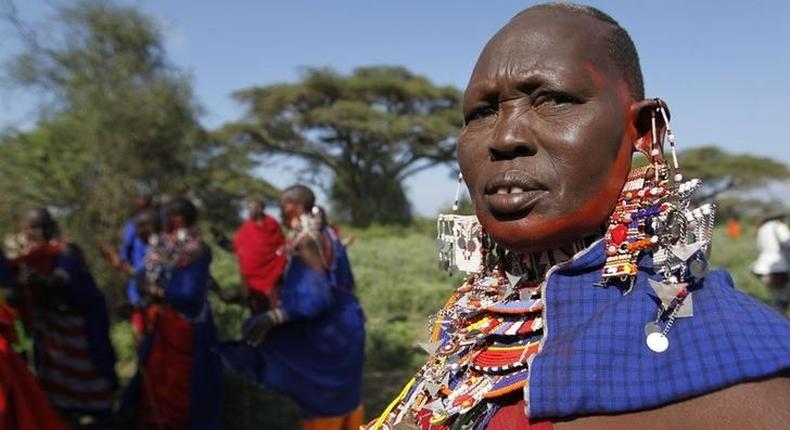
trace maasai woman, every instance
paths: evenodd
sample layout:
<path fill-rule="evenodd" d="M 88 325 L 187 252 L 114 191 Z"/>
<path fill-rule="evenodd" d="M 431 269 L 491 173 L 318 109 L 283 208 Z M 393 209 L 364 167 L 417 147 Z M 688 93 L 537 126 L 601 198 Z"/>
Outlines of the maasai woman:
<path fill-rule="evenodd" d="M 124 224 L 121 247 L 116 251 L 109 247 L 103 247 L 102 252 L 112 267 L 120 272 L 129 276 L 126 291 L 127 300 L 130 308 L 130 322 L 132 326 L 136 342 L 139 343 L 144 333 L 144 305 L 141 292 L 138 284 L 140 280 L 138 275 L 144 271 L 145 259 L 149 244 L 149 238 L 158 233 L 161 217 L 158 210 L 153 207 L 151 194 L 136 194 L 132 201 L 134 209 L 133 216 Z"/>
<path fill-rule="evenodd" d="M 475 67 L 463 99 L 465 126 L 458 140 L 458 159 L 475 207 L 478 224 L 461 222 L 453 240 L 442 241 L 463 261 L 483 247 L 479 271 L 460 287 L 436 316 L 429 360 L 371 428 L 480 429 L 582 428 L 587 429 L 659 429 L 784 428 L 790 420 L 790 383 L 784 376 L 790 366 L 790 327 L 783 317 L 733 288 L 731 276 L 723 271 L 706 272 L 706 253 L 710 248 L 712 207 L 693 209 L 687 203 L 698 182 L 685 181 L 673 158 L 671 165 L 662 155 L 661 143 L 665 137 L 675 149 L 666 105 L 656 99 L 645 99 L 637 53 L 628 34 L 611 17 L 594 8 L 562 3 L 535 6 L 517 15 L 488 42 Z M 635 150 L 648 158 L 648 166 L 628 171 Z"/>
<path fill-rule="evenodd" d="M 139 428 L 163 430 L 216 430 L 220 428 L 221 410 L 221 365 L 217 350 L 216 330 L 207 296 L 207 289 L 211 257 L 210 250 L 203 241 L 201 232 L 197 225 L 197 209 L 188 199 L 174 199 L 166 208 L 166 231 L 157 243 L 150 245 L 146 260 L 145 292 L 155 304 L 147 307 L 146 337 L 141 348 L 140 371 L 127 389 L 126 402 L 139 402 L 140 416 Z"/>
<path fill-rule="evenodd" d="M 302 185 L 285 189 L 280 200 L 284 225 L 294 233 L 291 243 L 292 253 L 284 278 L 280 305 L 247 321 L 244 326 L 246 342 L 227 345 L 223 354 L 231 367 L 252 381 L 284 394 L 295 400 L 301 408 L 303 419 L 302 428 L 306 430 L 357 430 L 362 423 L 361 382 L 364 351 L 364 321 L 360 306 L 352 294 L 353 280 L 349 263 L 342 245 L 336 237 L 321 229 L 320 221 L 311 215 L 315 199 L 312 191 Z"/>
<path fill-rule="evenodd" d="M 42 387 L 55 408 L 66 414 L 86 414 L 98 417 L 108 417 L 112 407 L 112 400 L 117 381 L 114 369 L 115 354 L 109 339 L 109 319 L 105 298 L 96 285 L 81 251 L 76 245 L 63 242 L 59 237 L 58 226 L 46 209 L 39 208 L 26 212 L 22 226 L 25 238 L 25 247 L 20 255 L 9 261 L 18 289 L 15 300 L 22 312 L 23 320 L 34 341 L 34 368 Z"/>
<path fill-rule="evenodd" d="M 67 429 L 56 412 L 49 403 L 34 377 L 29 371 L 23 358 L 12 349 L 17 341 L 16 329 L 17 315 L 14 309 L 4 303 L 4 293 L 1 289 L 11 289 L 13 282 L 10 268 L 3 252 L 0 249 L 0 430 L 16 430 L 20 429 L 39 430 L 63 430 Z"/>

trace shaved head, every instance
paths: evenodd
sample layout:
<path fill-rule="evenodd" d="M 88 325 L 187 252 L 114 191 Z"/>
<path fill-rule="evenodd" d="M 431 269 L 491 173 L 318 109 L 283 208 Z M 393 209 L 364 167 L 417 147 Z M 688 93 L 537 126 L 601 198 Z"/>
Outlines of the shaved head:
<path fill-rule="evenodd" d="M 47 241 L 52 240 L 58 233 L 59 229 L 57 223 L 47 209 L 43 207 L 38 207 L 26 211 L 23 218 L 23 229 L 31 238 L 34 236 L 40 236 L 40 239 Z"/>
<path fill-rule="evenodd" d="M 464 94 L 463 107 L 465 126 L 459 136 L 457 150 L 460 167 L 475 205 L 477 217 L 498 244 L 515 251 L 530 252 L 561 246 L 598 231 L 611 212 L 630 168 L 631 154 L 649 133 L 649 114 L 656 100 L 643 100 L 643 87 L 636 50 L 626 32 L 610 17 L 597 9 L 571 4 L 544 4 L 527 9 L 509 20 L 487 43 L 475 66 Z"/>
<path fill-rule="evenodd" d="M 306 186 L 298 184 L 299 185 L 294 185 L 287 188 L 282 192 L 280 199 L 281 204 L 284 203 L 297 203 L 304 211 L 309 213 L 315 204 L 315 195 L 311 189 Z"/>
<path fill-rule="evenodd" d="M 572 3 L 554 2 L 532 6 L 516 14 L 511 21 L 517 21 L 521 16 L 537 9 L 546 9 L 553 10 L 559 13 L 575 13 L 587 16 L 608 25 L 608 29 L 603 35 L 609 57 L 617 67 L 622 78 L 628 83 L 634 100 L 640 100 L 644 98 L 644 83 L 638 53 L 634 43 L 627 31 L 613 18 L 604 12 L 594 7 Z"/>

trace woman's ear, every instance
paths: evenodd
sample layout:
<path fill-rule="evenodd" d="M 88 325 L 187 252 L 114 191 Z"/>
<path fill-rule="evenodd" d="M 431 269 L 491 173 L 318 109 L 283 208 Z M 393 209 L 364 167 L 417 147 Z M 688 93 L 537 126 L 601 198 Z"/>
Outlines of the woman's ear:
<path fill-rule="evenodd" d="M 667 128 L 663 117 L 659 111 L 659 107 L 663 107 L 669 119 L 669 110 L 665 102 L 657 98 L 632 102 L 630 109 L 631 117 L 633 122 L 633 126 L 636 132 L 633 147 L 635 151 L 639 151 L 649 160 L 663 160 L 663 146 L 662 148 L 663 137 Z"/>

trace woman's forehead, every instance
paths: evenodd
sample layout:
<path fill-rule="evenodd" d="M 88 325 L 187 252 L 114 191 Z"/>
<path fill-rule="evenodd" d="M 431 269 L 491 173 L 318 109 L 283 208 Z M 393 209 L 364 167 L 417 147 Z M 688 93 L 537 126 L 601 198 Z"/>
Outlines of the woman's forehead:
<path fill-rule="evenodd" d="M 478 86 L 500 85 L 504 82 L 520 81 L 535 75 L 546 75 L 566 81 L 596 79 L 609 73 L 618 73 L 609 55 L 605 38 L 609 29 L 606 24 L 587 16 L 571 12 L 543 14 L 541 9 L 521 15 L 510 22 L 497 33 L 488 43 L 481 54 L 473 72 L 467 90 L 479 91 Z"/>

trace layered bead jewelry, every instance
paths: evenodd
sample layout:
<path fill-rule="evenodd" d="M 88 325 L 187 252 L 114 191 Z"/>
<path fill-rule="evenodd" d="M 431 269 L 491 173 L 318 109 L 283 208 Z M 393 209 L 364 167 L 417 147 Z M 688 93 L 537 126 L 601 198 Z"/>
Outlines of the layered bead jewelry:
<path fill-rule="evenodd" d="M 605 237 L 606 261 L 602 270 L 603 286 L 616 285 L 628 293 L 634 285 L 638 271 L 638 262 L 649 250 L 656 272 L 663 278 L 659 281 L 648 279 L 658 306 L 656 318 L 645 325 L 645 341 L 648 348 L 657 353 L 665 352 L 669 346 L 668 334 L 676 318 L 693 316 L 692 293 L 689 289 L 699 284 L 707 273 L 707 258 L 712 237 L 714 217 L 714 207 L 708 203 L 698 208 L 691 208 L 691 197 L 701 183 L 697 178 L 684 182 L 678 162 L 674 138 L 666 111 L 661 101 L 656 99 L 658 107 L 651 113 L 652 137 L 649 165 L 632 170 L 621 193 L 609 221 Z M 669 143 L 672 161 L 671 168 L 661 152 L 665 138 Z M 666 127 L 666 133 L 660 136 L 656 126 L 657 114 L 661 117 Z"/>

